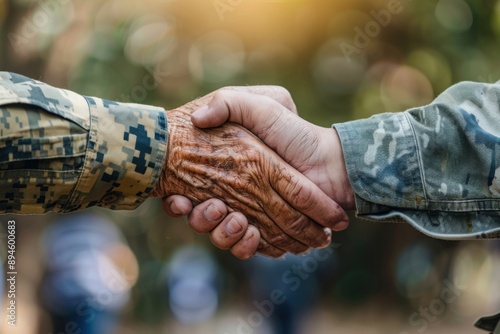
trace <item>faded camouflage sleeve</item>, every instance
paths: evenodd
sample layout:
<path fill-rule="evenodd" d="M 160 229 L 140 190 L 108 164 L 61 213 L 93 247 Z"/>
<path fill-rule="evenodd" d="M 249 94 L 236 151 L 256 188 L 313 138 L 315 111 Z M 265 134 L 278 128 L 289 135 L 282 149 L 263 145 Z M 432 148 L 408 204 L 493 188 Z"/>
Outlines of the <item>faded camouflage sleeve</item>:
<path fill-rule="evenodd" d="M 59 89 L 17 74 L 0 72 L 0 213 L 22 213 L 69 212 L 92 206 L 100 206 L 112 209 L 134 209 L 149 197 L 157 182 L 165 160 L 167 131 L 166 113 L 162 108 L 113 102 L 97 98 L 81 96 L 70 91 Z"/>
<path fill-rule="evenodd" d="M 429 105 L 399 113 L 380 114 L 367 119 L 334 125 L 340 136 L 350 181 L 355 191 L 357 214 L 362 217 L 382 221 L 406 221 L 422 232 L 433 237 L 448 239 L 500 238 L 500 83 L 490 84 L 463 82 L 448 89 Z"/>

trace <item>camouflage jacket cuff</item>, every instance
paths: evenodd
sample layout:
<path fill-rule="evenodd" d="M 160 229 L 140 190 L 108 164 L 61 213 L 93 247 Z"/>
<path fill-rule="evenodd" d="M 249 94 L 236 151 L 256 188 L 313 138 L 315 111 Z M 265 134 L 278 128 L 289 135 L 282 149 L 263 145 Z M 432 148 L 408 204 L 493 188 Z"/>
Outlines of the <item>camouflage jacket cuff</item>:
<path fill-rule="evenodd" d="M 0 153 L 0 183 L 4 197 L 0 201 L 0 213 L 42 213 L 50 211 L 68 212 L 92 206 L 100 206 L 112 209 L 134 209 L 146 199 L 155 187 L 165 162 L 167 134 L 166 112 L 163 108 L 114 102 L 92 97 L 85 97 L 14 73 L 0 72 L 0 127 L 0 146 L 4 147 Z"/>
<path fill-rule="evenodd" d="M 81 177 L 71 198 L 67 210 L 71 211 L 80 206 L 91 206 L 96 205 L 112 209 L 135 209 L 147 199 L 156 186 L 165 162 L 166 155 L 167 123 L 166 113 L 163 108 L 134 104 L 113 102 L 93 97 L 84 97 L 88 103 L 90 114 L 90 129 L 85 163 Z"/>
<path fill-rule="evenodd" d="M 416 144 L 410 123 L 404 113 L 385 113 L 366 119 L 334 125 L 340 137 L 347 171 L 351 185 L 355 191 L 356 209 L 359 215 L 382 213 L 390 211 L 390 207 L 424 209 L 424 190 L 420 170 Z"/>
<path fill-rule="evenodd" d="M 441 94 L 429 105 L 408 110 L 404 112 L 380 114 L 367 119 L 335 125 L 340 137 L 349 178 L 356 195 L 357 215 L 380 221 L 406 221 L 420 231 L 434 237 L 450 239 L 494 238 L 500 237 L 500 154 L 500 106 L 499 101 L 500 85 L 469 82 L 463 82 L 451 87 Z"/>

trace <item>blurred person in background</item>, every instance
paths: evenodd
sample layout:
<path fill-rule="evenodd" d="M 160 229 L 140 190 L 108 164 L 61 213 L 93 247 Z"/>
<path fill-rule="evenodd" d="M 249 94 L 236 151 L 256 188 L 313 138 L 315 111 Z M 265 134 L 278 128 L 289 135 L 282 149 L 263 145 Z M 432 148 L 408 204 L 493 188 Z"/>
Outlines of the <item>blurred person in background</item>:
<path fill-rule="evenodd" d="M 210 251 L 200 246 L 185 246 L 176 250 L 168 264 L 167 269 L 167 280 L 169 305 L 172 312 L 176 319 L 181 323 L 188 325 L 199 324 L 212 318 L 218 309 L 219 305 L 220 269 Z"/>
<path fill-rule="evenodd" d="M 302 256 L 287 254 L 282 260 L 278 261 L 257 255 L 242 264 L 246 272 L 250 289 L 251 306 L 256 309 L 246 318 L 241 318 L 239 324 L 239 333 L 250 333 L 254 331 L 259 333 L 286 334 L 297 334 L 306 332 L 304 324 L 317 305 L 319 297 L 322 291 L 335 270 L 337 264 L 335 251 L 331 248 L 326 248 L 322 250 L 313 249 L 309 254 Z"/>
<path fill-rule="evenodd" d="M 138 268 L 136 259 L 113 222 L 106 218 L 92 213 L 81 213 L 68 216 L 64 216 L 48 227 L 44 233 L 43 242 L 43 249 L 46 260 L 45 274 L 40 289 L 40 295 L 42 304 L 50 315 L 53 333 L 67 333 L 71 332 L 85 334 L 116 333 L 120 315 L 129 299 L 130 291 L 138 278 Z"/>

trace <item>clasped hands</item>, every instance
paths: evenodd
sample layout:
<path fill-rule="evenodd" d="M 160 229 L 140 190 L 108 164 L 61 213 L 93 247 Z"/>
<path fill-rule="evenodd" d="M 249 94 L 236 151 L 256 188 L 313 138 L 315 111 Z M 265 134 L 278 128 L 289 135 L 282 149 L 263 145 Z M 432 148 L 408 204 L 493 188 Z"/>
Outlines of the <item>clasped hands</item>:
<path fill-rule="evenodd" d="M 237 257 L 246 259 L 258 252 L 270 257 L 279 257 L 288 252 L 299 254 L 307 251 L 312 247 L 327 247 L 331 241 L 332 231 L 344 230 L 348 224 L 348 217 L 345 211 L 354 209 L 354 194 L 347 176 L 339 138 L 334 129 L 320 127 L 309 123 L 297 116 L 296 107 L 289 93 L 284 88 L 272 86 L 257 86 L 253 87 L 230 87 L 219 90 L 176 109 L 167 112 L 169 131 L 167 156 L 165 166 L 153 196 L 163 198 L 163 210 L 172 217 L 189 216 L 188 223 L 198 233 L 210 233 L 211 241 L 220 249 L 229 249 Z"/>

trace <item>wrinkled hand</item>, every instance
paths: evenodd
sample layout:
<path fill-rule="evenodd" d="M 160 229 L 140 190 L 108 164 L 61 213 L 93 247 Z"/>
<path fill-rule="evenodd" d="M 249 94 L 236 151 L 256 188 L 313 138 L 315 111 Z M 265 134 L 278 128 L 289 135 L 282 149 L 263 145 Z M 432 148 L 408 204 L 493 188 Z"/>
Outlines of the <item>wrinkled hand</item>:
<path fill-rule="evenodd" d="M 241 212 L 244 216 L 233 214 L 233 220 L 228 220 L 225 227 L 245 227 L 245 216 L 260 232 L 259 252 L 272 257 L 280 257 L 284 252 L 301 253 L 306 251 L 311 247 L 325 247 L 330 241 L 330 233 L 322 227 L 332 227 L 340 221 L 348 221 L 344 211 L 315 185 L 301 174 L 284 162 L 281 158 L 247 130 L 235 124 L 227 124 L 214 129 L 201 130 L 193 126 L 191 119 L 192 112 L 210 101 L 211 95 L 168 112 L 169 130 L 168 155 L 165 167 L 154 196 L 163 197 L 176 194 L 185 196 L 196 205 L 211 198 L 218 198 L 228 205 L 227 210 Z M 206 206 L 207 212 L 227 214 L 216 206 Z M 212 238 L 224 239 L 224 231 L 213 231 Z M 254 242 L 257 236 L 254 231 L 247 237 Z M 247 241 L 242 243 L 248 247 L 255 245 Z M 248 255 L 238 253 L 242 258 Z"/>

